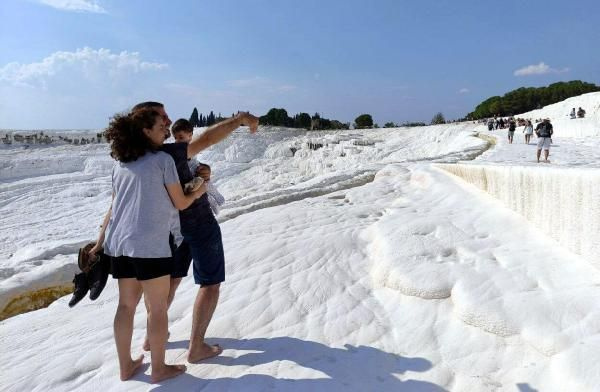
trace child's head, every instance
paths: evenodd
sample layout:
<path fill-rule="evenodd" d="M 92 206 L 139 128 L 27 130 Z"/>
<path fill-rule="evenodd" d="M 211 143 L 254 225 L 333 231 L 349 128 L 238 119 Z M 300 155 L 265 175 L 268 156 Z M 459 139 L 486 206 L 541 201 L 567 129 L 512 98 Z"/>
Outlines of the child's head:
<path fill-rule="evenodd" d="M 193 127 L 189 121 L 185 119 L 179 119 L 171 126 L 171 132 L 176 142 L 189 142 L 192 140 L 193 132 Z"/>

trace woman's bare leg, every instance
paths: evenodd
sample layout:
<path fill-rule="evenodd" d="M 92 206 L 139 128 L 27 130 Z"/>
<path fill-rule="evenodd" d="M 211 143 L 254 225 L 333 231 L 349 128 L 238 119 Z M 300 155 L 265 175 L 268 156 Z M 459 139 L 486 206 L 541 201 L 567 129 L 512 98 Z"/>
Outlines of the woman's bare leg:
<path fill-rule="evenodd" d="M 167 337 L 168 321 L 167 311 L 168 305 L 168 296 L 170 285 L 170 276 L 166 275 L 161 277 L 153 279 L 141 281 L 143 291 L 148 310 L 148 335 L 151 352 L 151 376 L 152 382 L 158 382 L 162 380 L 174 377 L 184 372 L 187 368 L 183 365 L 165 365 L 165 353 Z"/>
<path fill-rule="evenodd" d="M 168 297 L 167 310 L 169 309 L 171 305 L 175 295 L 177 289 L 182 280 L 182 278 L 171 278 L 170 281 L 170 287 Z M 143 345 L 143 350 L 145 351 L 149 351 L 150 349 L 150 345 L 148 337 L 148 336 L 147 332 L 146 334 Z M 145 302 L 145 303 L 147 311 L 148 311 L 148 305 L 146 301 Z M 168 339 L 168 333 L 167 335 L 167 341 Z"/>
<path fill-rule="evenodd" d="M 129 278 L 127 279 L 118 279 L 119 291 L 119 302 L 114 320 L 114 334 L 119 362 L 120 370 L 120 379 L 124 381 L 132 377 L 140 367 L 143 359 L 143 354 L 133 361 L 131 355 L 131 344 L 133 329 L 133 322 L 136 308 L 142 293 L 142 287 L 136 279 Z"/>

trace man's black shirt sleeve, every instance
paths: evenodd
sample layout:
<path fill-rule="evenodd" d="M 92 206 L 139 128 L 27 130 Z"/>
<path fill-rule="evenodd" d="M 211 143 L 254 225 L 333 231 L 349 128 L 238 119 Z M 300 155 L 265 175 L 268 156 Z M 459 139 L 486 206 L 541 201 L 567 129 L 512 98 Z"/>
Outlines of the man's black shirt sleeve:
<path fill-rule="evenodd" d="M 179 178 L 182 186 L 193 179 L 193 175 L 189 170 L 187 154 L 188 143 L 182 142 L 184 143 L 173 143 L 163 144 L 160 150 L 165 152 L 172 156 L 174 160 Z"/>

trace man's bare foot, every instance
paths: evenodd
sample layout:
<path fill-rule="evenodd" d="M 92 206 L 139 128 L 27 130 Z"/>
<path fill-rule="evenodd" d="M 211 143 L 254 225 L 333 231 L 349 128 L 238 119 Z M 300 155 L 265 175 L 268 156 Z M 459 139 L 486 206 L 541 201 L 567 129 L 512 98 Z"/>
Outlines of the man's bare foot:
<path fill-rule="evenodd" d="M 210 345 L 203 343 L 200 349 L 188 352 L 188 363 L 195 363 L 205 359 L 217 356 L 222 353 L 223 349 L 218 344 L 214 345 Z"/>
<path fill-rule="evenodd" d="M 135 360 L 134 360 L 124 368 L 121 368 L 120 373 L 120 377 L 121 381 L 125 381 L 131 378 L 139 369 L 142 364 L 144 356 L 145 355 L 141 355 Z"/>
<path fill-rule="evenodd" d="M 187 367 L 184 365 L 164 365 L 162 368 L 156 371 L 152 371 L 151 375 L 151 379 L 152 383 L 156 383 L 170 378 L 173 378 L 185 372 Z"/>
<path fill-rule="evenodd" d="M 144 351 L 150 351 L 150 345 L 148 335 L 146 335 L 144 340 L 143 347 L 142 347 Z M 167 340 L 170 336 L 170 332 L 168 332 L 167 336 Z"/>

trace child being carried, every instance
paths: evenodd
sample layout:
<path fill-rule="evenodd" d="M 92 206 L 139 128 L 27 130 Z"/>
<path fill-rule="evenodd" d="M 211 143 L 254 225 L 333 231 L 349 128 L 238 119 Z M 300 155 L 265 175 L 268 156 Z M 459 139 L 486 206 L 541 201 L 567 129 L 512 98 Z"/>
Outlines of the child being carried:
<path fill-rule="evenodd" d="M 206 192 L 211 209 L 216 216 L 219 212 L 220 208 L 224 203 L 225 199 L 210 179 L 211 175 L 211 170 L 209 165 L 201 163 L 196 158 L 188 158 L 188 165 L 191 172 L 194 176 L 193 180 L 185 184 L 184 191 L 186 193 L 191 192 L 201 186 L 204 181 L 207 185 L 207 190 Z M 188 143 L 192 140 L 193 134 L 193 127 L 189 121 L 185 119 L 178 119 L 173 125 L 171 131 L 176 142 L 184 142 Z"/>

